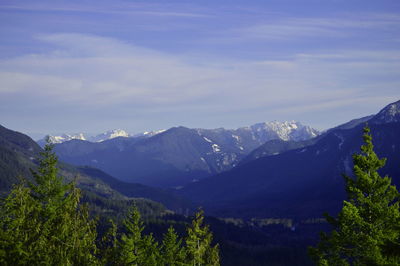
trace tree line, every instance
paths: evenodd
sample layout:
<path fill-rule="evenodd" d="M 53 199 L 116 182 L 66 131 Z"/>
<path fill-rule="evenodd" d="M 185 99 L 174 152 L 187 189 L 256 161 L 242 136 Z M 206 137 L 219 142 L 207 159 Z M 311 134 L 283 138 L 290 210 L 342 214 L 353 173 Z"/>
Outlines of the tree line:
<path fill-rule="evenodd" d="M 168 265 L 191 265 L 195 266 L 206 265 L 220 265 L 219 256 L 219 245 L 212 245 L 212 233 L 204 222 L 204 215 L 202 211 L 198 212 L 187 229 L 187 236 L 181 239 L 171 225 L 160 243 L 155 240 L 152 234 L 147 235 L 143 234 L 144 224 L 135 205 L 131 206 L 127 216 L 123 221 L 123 226 L 118 228 L 114 221 L 110 219 L 110 226 L 107 232 L 102 236 L 98 236 L 96 220 L 90 217 L 88 206 L 80 203 L 81 191 L 76 187 L 75 182 L 64 184 L 62 177 L 58 176 L 57 158 L 52 149 L 52 145 L 46 145 L 44 149 L 38 170 L 33 172 L 33 183 L 25 180 L 19 184 L 15 185 L 6 198 L 2 199 L 0 206 L 0 265 L 141 265 L 145 266 Z"/>

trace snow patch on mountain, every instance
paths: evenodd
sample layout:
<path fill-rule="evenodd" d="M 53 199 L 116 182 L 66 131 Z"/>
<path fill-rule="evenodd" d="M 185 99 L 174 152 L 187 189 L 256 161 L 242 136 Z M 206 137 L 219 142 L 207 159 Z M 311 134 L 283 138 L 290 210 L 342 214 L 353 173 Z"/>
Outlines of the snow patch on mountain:
<path fill-rule="evenodd" d="M 161 130 L 151 131 L 147 131 L 143 132 L 133 135 L 133 137 L 150 137 L 154 136 L 158 134 L 160 134 L 166 131 L 167 130 L 163 129 Z"/>
<path fill-rule="evenodd" d="M 47 138 L 48 138 L 50 143 L 56 144 L 75 139 L 82 140 L 86 140 L 86 139 L 83 133 L 79 133 L 75 134 L 63 134 L 60 136 L 54 136 L 48 135 Z"/>
<path fill-rule="evenodd" d="M 238 143 L 240 141 L 240 137 L 236 135 L 232 135 L 232 136 Z"/>
<path fill-rule="evenodd" d="M 88 141 L 95 142 L 100 142 L 118 137 L 129 137 L 130 135 L 125 131 L 121 129 L 114 129 L 98 135 L 93 137 L 88 138 Z"/>
<path fill-rule="evenodd" d="M 400 101 L 398 101 L 391 104 L 390 104 L 384 108 L 376 115 L 369 121 L 372 123 L 381 124 L 383 123 L 400 122 Z"/>
<path fill-rule="evenodd" d="M 335 133 L 334 135 L 340 140 L 340 143 L 338 145 L 339 149 L 341 149 L 343 144 L 345 140 L 343 136 L 339 134 Z"/>
<path fill-rule="evenodd" d="M 203 137 L 203 139 L 210 143 L 211 143 L 213 142 L 209 139 L 205 137 Z"/>
<path fill-rule="evenodd" d="M 100 142 L 118 137 L 130 137 L 130 136 L 126 131 L 119 129 L 114 129 L 98 135 L 94 136 L 84 136 L 86 135 L 82 133 L 72 134 L 64 134 L 56 136 L 50 135 L 46 136 L 45 138 L 38 141 L 39 144 L 43 146 L 46 142 L 46 139 L 49 138 L 49 142 L 53 144 L 59 144 L 68 141 L 76 139 L 77 140 L 84 140 L 92 142 Z"/>
<path fill-rule="evenodd" d="M 212 148 L 214 153 L 216 153 L 221 151 L 220 147 L 216 144 L 212 144 Z"/>
<path fill-rule="evenodd" d="M 275 139 L 280 139 L 286 141 L 292 140 L 299 141 L 308 139 L 318 136 L 319 132 L 309 126 L 302 125 L 300 122 L 293 121 L 289 122 L 288 121 L 282 122 L 277 121 L 268 122 L 255 124 L 250 127 L 253 132 L 255 137 L 262 143 L 264 143 L 267 141 Z"/>

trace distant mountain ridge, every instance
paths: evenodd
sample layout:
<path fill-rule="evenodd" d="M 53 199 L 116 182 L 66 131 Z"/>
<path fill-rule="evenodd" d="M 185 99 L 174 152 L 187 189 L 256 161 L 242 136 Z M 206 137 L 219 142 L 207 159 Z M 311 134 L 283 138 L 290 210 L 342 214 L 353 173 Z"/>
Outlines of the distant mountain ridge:
<path fill-rule="evenodd" d="M 312 145 L 316 143 L 320 139 L 333 130 L 344 129 L 350 129 L 355 127 L 361 124 L 364 124 L 370 120 L 375 116 L 373 115 L 362 117 L 363 118 L 354 119 L 348 122 L 322 132 L 317 136 L 313 138 L 300 140 L 291 140 L 285 141 L 281 139 L 267 141 L 262 145 L 254 150 L 239 163 L 243 164 L 248 162 L 265 156 L 276 155 L 290 150 L 297 149 Z"/>
<path fill-rule="evenodd" d="M 57 136 L 49 135 L 48 135 L 44 138 L 37 141 L 39 145 L 43 147 L 46 143 L 48 137 L 49 142 L 53 144 L 57 144 L 76 139 L 79 140 L 83 140 L 93 142 L 100 142 L 118 137 L 130 137 L 130 135 L 125 131 L 121 129 L 115 129 L 97 135 L 95 136 L 87 136 L 83 133 L 67 134 L 62 134 Z"/>
<path fill-rule="evenodd" d="M 369 123 L 375 124 L 392 123 L 396 122 L 400 122 L 400 101 L 398 101 L 388 105 L 384 108 L 376 115 L 371 119 L 370 118 Z"/>
<path fill-rule="evenodd" d="M 205 177 L 228 170 L 236 165 L 250 152 L 265 142 L 272 139 L 295 140 L 309 139 L 318 135 L 318 131 L 298 122 L 275 122 L 261 123 L 248 127 L 244 127 L 232 130 L 223 128 L 213 129 L 192 129 L 184 127 L 177 127 L 154 134 L 143 134 L 139 136 L 126 138 L 116 138 L 97 143 L 79 140 L 73 140 L 62 143 L 56 145 L 55 150 L 62 160 L 75 165 L 86 165 L 98 168 L 126 182 L 136 182 L 159 187 L 178 187 Z"/>
<path fill-rule="evenodd" d="M 308 126 L 303 125 L 299 122 L 293 121 L 290 122 L 286 121 L 285 122 L 271 121 L 273 122 L 259 123 L 251 126 L 250 128 L 262 143 L 264 143 L 267 141 L 275 139 L 280 139 L 286 141 L 297 141 L 306 140 L 317 136 L 321 133 L 319 131 Z"/>
<path fill-rule="evenodd" d="M 187 197 L 199 205 L 203 206 L 217 216 L 238 217 L 299 217 L 304 218 L 319 217 L 326 211 L 332 214 L 340 209 L 345 196 L 343 173 L 352 175 L 352 156 L 355 152 L 359 152 L 362 144 L 362 130 L 367 122 L 371 130 L 375 150 L 379 157 L 387 157 L 387 164 L 381 171 L 382 176 L 387 174 L 392 178 L 392 182 L 398 186 L 400 185 L 400 111 L 400 100 L 387 106 L 374 116 L 367 119 L 355 120 L 343 127 L 333 128 L 305 145 L 286 149 L 271 141 L 263 145 L 278 145 L 276 149 L 282 149 L 275 154 L 269 154 L 251 159 L 230 170 L 188 185 L 179 191 L 181 195 Z"/>
<path fill-rule="evenodd" d="M 93 142 L 100 142 L 118 137 L 127 137 L 131 136 L 125 131 L 120 129 L 114 129 L 98 135 L 93 137 L 88 138 L 87 140 Z"/>
<path fill-rule="evenodd" d="M 303 126 L 300 122 L 292 121 L 285 121 L 283 122 L 275 121 L 259 123 L 246 127 L 241 127 L 237 129 L 226 129 L 222 128 L 218 129 L 196 129 L 200 132 L 224 130 L 232 132 L 234 134 L 241 134 L 241 132 L 248 131 L 252 133 L 252 138 L 256 139 L 261 143 L 274 139 L 281 139 L 285 141 L 293 140 L 294 141 L 298 141 L 308 139 L 316 136 L 320 134 L 319 130 L 314 129 L 309 126 Z M 166 131 L 167 130 L 147 131 L 132 135 L 121 129 L 115 129 L 93 136 L 88 136 L 83 133 L 66 134 L 66 133 L 59 135 L 48 135 L 44 138 L 37 141 L 42 146 L 45 144 L 47 137 L 52 144 L 58 144 L 76 139 L 79 140 L 83 140 L 91 142 L 100 142 L 119 137 L 151 137 Z"/>
<path fill-rule="evenodd" d="M 147 131 L 132 135 L 121 129 L 115 129 L 93 136 L 89 136 L 83 133 L 79 133 L 67 134 L 66 133 L 59 135 L 48 135 L 36 142 L 43 148 L 49 138 L 50 143 L 54 144 L 58 144 L 73 140 L 82 140 L 92 142 L 101 142 L 112 139 L 121 137 L 126 138 L 136 138 L 151 137 L 163 132 L 167 130 Z"/>
<path fill-rule="evenodd" d="M 152 188 L 144 185 L 131 183 L 124 183 L 105 173 L 98 169 L 85 167 L 80 168 L 74 167 L 59 160 L 59 174 L 69 181 L 76 179 L 78 187 L 88 193 L 95 194 L 100 197 L 112 200 L 125 200 L 129 197 L 144 198 L 159 202 L 171 210 L 183 210 L 190 207 L 189 203 L 177 196 L 160 189 Z M 36 169 L 40 158 L 40 152 L 43 151 L 38 144 L 26 135 L 6 128 L 0 125 L 0 195 L 9 191 L 13 184 L 20 182 L 19 176 L 29 180 L 33 178 L 30 169 Z"/>

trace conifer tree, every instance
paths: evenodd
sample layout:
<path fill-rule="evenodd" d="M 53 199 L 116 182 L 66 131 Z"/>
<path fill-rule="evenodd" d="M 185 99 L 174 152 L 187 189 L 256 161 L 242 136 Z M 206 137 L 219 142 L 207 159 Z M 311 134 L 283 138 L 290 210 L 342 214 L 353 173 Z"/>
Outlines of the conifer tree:
<path fill-rule="evenodd" d="M 111 219 L 109 221 L 111 226 L 103 236 L 101 239 L 100 245 L 101 253 L 102 264 L 105 265 L 112 265 L 116 262 L 118 261 L 118 247 L 117 230 L 117 226 L 114 221 Z"/>
<path fill-rule="evenodd" d="M 347 194 L 348 198 L 337 218 L 327 215 L 327 220 L 334 228 L 330 235 L 322 233 L 320 242 L 316 248 L 310 248 L 310 255 L 318 265 L 400 265 L 400 227 L 399 194 L 395 186 L 391 184 L 391 179 L 386 176 L 382 178 L 377 171 L 385 165 L 386 159 L 379 159 L 373 150 L 372 138 L 369 127 L 364 127 L 363 143 L 360 154 L 353 155 L 353 171 L 355 178 L 345 176 Z"/>
<path fill-rule="evenodd" d="M 204 213 L 201 209 L 200 211 L 196 213 L 191 225 L 187 230 L 188 235 L 186 239 L 186 262 L 190 265 L 196 266 L 207 265 L 219 265 L 219 248 L 218 244 L 212 247 L 212 234 L 207 225 L 203 225 L 204 217 Z"/>
<path fill-rule="evenodd" d="M 162 243 L 161 252 L 164 264 L 164 265 L 169 266 L 180 266 L 184 265 L 185 261 L 185 251 L 182 245 L 182 241 L 178 236 L 176 232 L 172 226 L 170 226 L 167 231 L 164 235 Z"/>
<path fill-rule="evenodd" d="M 119 257 L 121 263 L 127 265 L 134 265 L 138 263 L 139 258 L 142 254 L 143 250 L 141 249 L 142 233 L 144 228 L 143 223 L 140 219 L 140 214 L 135 205 L 129 210 L 127 218 L 123 222 L 127 233 L 122 234 L 121 238 L 120 247 L 120 259 Z"/>
<path fill-rule="evenodd" d="M 40 161 L 38 172 L 32 171 L 35 180 L 26 187 L 22 184 L 16 186 L 7 197 L 1 207 L 2 218 L 0 238 L 0 260 L 10 265 L 92 265 L 97 264 L 96 254 L 97 250 L 95 243 L 96 235 L 95 222 L 89 219 L 87 208 L 78 206 L 80 198 L 80 190 L 75 187 L 74 183 L 64 184 L 62 178 L 58 176 L 57 159 L 52 150 L 52 146 L 48 144 L 45 148 Z"/>
<path fill-rule="evenodd" d="M 152 236 L 152 235 L 147 236 L 143 236 L 142 234 L 144 227 L 142 220 L 141 222 L 140 214 L 136 206 L 132 206 L 128 214 L 127 218 L 123 222 L 127 233 L 122 234 L 120 243 L 119 247 L 120 251 L 119 258 L 119 262 L 123 265 L 138 265 L 149 266 L 156 265 L 159 260 L 159 253 L 157 244 Z"/>
<path fill-rule="evenodd" d="M 37 229 L 38 222 L 38 204 L 32 198 L 30 194 L 30 190 L 23 185 L 25 184 L 17 184 L 12 190 L 5 200 L 2 202 L 0 212 L 0 265 L 27 265 L 33 260 L 32 255 L 35 256 L 34 251 L 38 249 L 38 241 L 40 234 Z"/>
<path fill-rule="evenodd" d="M 154 238 L 152 234 L 148 235 L 143 236 L 143 242 L 142 246 L 144 251 L 142 257 L 141 257 L 139 265 L 147 266 L 151 266 L 164 265 L 163 262 L 162 258 L 160 254 L 160 251 L 158 243 Z"/>

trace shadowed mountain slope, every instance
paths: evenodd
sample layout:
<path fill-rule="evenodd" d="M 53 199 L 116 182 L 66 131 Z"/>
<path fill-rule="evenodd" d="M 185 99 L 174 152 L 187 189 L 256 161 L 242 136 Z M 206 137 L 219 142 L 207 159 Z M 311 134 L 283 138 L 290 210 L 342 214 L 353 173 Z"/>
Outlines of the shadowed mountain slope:
<path fill-rule="evenodd" d="M 118 200 L 128 199 L 128 197 L 141 198 L 145 198 L 160 202 L 172 210 L 183 210 L 189 206 L 184 200 L 165 191 L 138 184 L 126 184 L 97 169 L 91 168 L 77 168 L 60 161 L 58 165 L 60 169 L 59 173 L 64 177 L 66 181 L 76 180 L 78 186 L 87 192 L 93 193 L 101 197 Z M 7 129 L 7 128 L 0 126 L 0 192 L 5 193 L 10 190 L 13 184 L 20 182 L 19 176 L 29 179 L 32 179 L 31 173 L 29 169 L 36 169 L 40 155 L 41 149 L 38 144 L 29 137 L 21 133 Z"/>
<path fill-rule="evenodd" d="M 274 155 L 267 156 L 248 162 L 229 171 L 187 186 L 179 192 L 217 215 L 248 217 L 319 217 L 324 211 L 335 212 L 340 209 L 342 201 L 345 197 L 344 184 L 342 173 L 351 174 L 352 168 L 352 154 L 359 151 L 362 143 L 362 129 L 365 125 L 360 125 L 349 129 L 333 129 L 317 140 L 316 144 Z M 379 156 L 388 158 L 387 163 L 381 172 L 392 177 L 395 184 L 400 184 L 400 120 L 399 115 L 400 101 L 386 107 L 368 122 L 371 129 L 376 152 Z"/>

